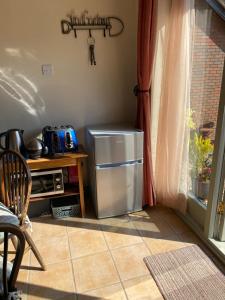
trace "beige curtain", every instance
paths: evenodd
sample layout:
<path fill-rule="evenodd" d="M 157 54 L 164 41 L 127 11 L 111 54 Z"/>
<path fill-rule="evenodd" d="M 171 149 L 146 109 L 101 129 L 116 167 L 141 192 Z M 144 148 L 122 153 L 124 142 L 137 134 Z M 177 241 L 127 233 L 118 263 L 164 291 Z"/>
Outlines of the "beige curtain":
<path fill-rule="evenodd" d="M 159 14 L 158 25 L 157 52 L 154 71 L 154 79 L 152 89 L 152 100 L 153 104 L 152 115 L 152 126 L 153 130 L 152 139 L 153 158 L 154 166 L 153 164 L 157 202 L 184 212 L 186 208 L 186 198 L 188 183 L 188 146 L 189 132 L 187 124 L 190 102 L 191 69 L 192 53 L 192 30 L 194 22 L 194 0 L 166 0 L 164 1 L 159 1 Z"/>

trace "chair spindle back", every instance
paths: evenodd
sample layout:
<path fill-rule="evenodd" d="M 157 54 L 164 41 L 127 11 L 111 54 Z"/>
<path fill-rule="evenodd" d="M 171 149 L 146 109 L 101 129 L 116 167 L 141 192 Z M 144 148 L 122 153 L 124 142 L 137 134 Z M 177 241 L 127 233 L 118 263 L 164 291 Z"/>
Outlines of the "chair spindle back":
<path fill-rule="evenodd" d="M 30 171 L 27 164 L 25 160 L 20 153 L 12 150 L 6 150 L 0 155 L 1 171 L 1 188 L 4 204 L 11 209 L 13 213 L 17 215 L 22 225 L 24 223 L 27 213 L 30 198 L 32 182 L 31 177 Z"/>

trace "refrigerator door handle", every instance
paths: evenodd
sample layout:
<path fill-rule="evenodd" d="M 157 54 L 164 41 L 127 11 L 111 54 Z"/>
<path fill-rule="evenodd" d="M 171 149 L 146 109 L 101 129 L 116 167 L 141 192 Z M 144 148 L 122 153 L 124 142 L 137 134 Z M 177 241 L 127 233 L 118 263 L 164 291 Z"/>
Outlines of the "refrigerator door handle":
<path fill-rule="evenodd" d="M 123 167 L 127 167 L 135 165 L 143 164 L 143 160 L 139 160 L 135 161 L 129 162 L 114 164 L 108 164 L 100 165 L 96 165 L 96 170 L 102 170 L 112 168 Z"/>

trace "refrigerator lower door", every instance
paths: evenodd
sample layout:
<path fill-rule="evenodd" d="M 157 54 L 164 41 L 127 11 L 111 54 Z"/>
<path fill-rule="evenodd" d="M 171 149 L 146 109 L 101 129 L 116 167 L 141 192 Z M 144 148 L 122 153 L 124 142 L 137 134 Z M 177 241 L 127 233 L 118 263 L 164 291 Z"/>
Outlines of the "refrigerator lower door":
<path fill-rule="evenodd" d="M 142 208 L 143 179 L 143 178 L 143 160 L 133 162 L 108 166 L 96 166 L 96 175 L 97 195 L 95 203 L 96 213 L 98 218 L 101 218 L 126 214 L 126 213 L 141 210 Z"/>

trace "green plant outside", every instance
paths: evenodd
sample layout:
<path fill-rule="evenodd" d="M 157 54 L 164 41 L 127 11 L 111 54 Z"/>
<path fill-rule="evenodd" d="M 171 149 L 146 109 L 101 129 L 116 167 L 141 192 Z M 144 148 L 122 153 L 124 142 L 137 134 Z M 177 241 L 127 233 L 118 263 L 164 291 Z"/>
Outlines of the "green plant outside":
<path fill-rule="evenodd" d="M 192 179 L 198 179 L 198 180 L 206 182 L 210 180 L 211 173 L 212 155 L 214 147 L 210 138 L 206 138 L 201 135 L 196 129 L 196 125 L 192 118 L 193 112 L 191 111 L 189 116 L 188 125 L 191 130 L 190 136 L 189 147 L 189 160 L 190 174 Z"/>

